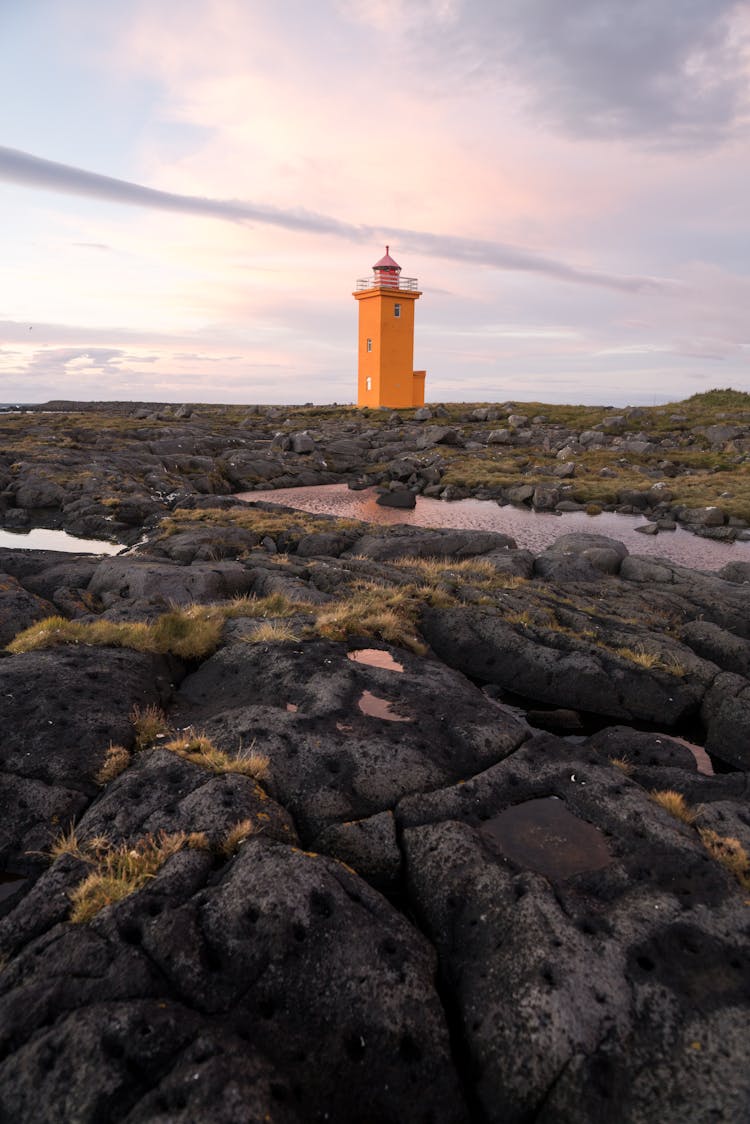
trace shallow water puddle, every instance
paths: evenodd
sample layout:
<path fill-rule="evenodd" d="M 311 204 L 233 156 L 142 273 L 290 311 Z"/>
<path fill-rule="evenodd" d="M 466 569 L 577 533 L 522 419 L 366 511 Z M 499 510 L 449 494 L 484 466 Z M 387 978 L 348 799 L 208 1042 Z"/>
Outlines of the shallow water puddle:
<path fill-rule="evenodd" d="M 0 528 L 0 548 L 49 550 L 79 553 L 115 555 L 125 548 L 124 544 L 113 543 L 108 541 L 79 538 L 61 530 L 54 530 L 42 528 L 36 528 L 28 531 L 10 531 Z"/>
<path fill-rule="evenodd" d="M 347 653 L 347 658 L 355 662 L 382 669 L 394 671 L 399 673 L 404 671 L 403 665 L 398 662 L 386 651 L 369 648 L 351 651 Z"/>
<path fill-rule="evenodd" d="M 673 734 L 664 734 L 663 736 L 687 748 L 692 754 L 696 762 L 697 768 L 699 773 L 710 776 L 714 775 L 714 770 L 713 765 L 709 756 L 703 747 Z"/>
<path fill-rule="evenodd" d="M 481 831 L 498 846 L 505 856 L 518 865 L 531 869 L 551 879 L 563 879 L 579 873 L 597 870 L 608 866 L 613 860 L 608 848 L 604 834 L 596 827 L 571 813 L 562 800 L 552 797 L 535 799 L 511 807 L 481 825 Z"/>
<path fill-rule="evenodd" d="M 393 713 L 391 709 L 393 705 L 390 701 L 378 697 L 374 695 L 369 691 L 365 690 L 358 701 L 358 707 L 363 714 L 385 720 L 397 722 L 413 722 L 412 718 L 398 715 Z"/>

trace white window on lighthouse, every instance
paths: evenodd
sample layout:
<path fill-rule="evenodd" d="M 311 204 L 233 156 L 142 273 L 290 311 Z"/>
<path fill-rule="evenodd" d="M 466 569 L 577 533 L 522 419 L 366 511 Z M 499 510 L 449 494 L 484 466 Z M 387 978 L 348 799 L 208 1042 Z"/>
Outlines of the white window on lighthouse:
<path fill-rule="evenodd" d="M 372 377 L 368 376 L 367 378 L 366 376 L 366 391 L 369 391 L 368 392 L 372 390 Z"/>
<path fill-rule="evenodd" d="M 394 303 L 394 318 L 400 318 L 401 314 L 401 303 Z"/>
<path fill-rule="evenodd" d="M 366 345 L 367 352 L 371 352 L 372 350 L 372 339 L 368 337 Z"/>

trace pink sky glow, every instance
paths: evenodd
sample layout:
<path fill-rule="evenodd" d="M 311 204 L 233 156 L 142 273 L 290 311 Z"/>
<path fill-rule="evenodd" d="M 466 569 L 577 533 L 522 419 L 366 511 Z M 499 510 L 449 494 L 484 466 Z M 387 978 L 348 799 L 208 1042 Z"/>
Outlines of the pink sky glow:
<path fill-rule="evenodd" d="M 716 385 L 750 390 L 750 207 L 748 3 L 729 0 L 691 0 L 690 10 L 659 0 L 383 0 L 262 3 L 252 0 L 137 0 L 107 6 L 90 0 L 0 6 L 0 32 L 10 61 L 0 72 L 4 125 L 0 141 L 0 189 L 4 236 L 0 286 L 0 402 L 73 398 L 256 402 L 350 402 L 355 394 L 356 278 L 367 274 L 388 241 L 405 274 L 420 278 L 415 364 L 428 370 L 427 399 L 588 401 L 618 404 L 675 400 Z"/>

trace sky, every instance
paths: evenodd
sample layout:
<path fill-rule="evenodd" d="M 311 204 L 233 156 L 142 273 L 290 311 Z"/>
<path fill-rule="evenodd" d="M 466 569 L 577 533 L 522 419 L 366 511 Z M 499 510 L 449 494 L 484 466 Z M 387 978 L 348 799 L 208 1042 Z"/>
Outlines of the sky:
<path fill-rule="evenodd" d="M 546 401 L 624 405 L 676 401 L 714 386 L 750 390 L 750 0 L 233 0 L 0 0 L 0 402 L 43 402 L 52 398 L 245 403 L 353 402 L 356 392 L 356 317 L 352 289 L 389 245 L 405 276 L 417 277 L 423 294 L 416 308 L 415 369 L 427 368 L 427 401 Z"/>

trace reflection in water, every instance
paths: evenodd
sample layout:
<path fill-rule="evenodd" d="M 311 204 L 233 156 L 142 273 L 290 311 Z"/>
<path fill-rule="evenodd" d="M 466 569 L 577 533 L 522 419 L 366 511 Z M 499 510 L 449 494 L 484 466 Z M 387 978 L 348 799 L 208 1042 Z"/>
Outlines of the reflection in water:
<path fill-rule="evenodd" d="M 613 861 L 603 833 L 593 825 L 572 814 L 561 799 L 551 797 L 531 800 L 511 807 L 481 825 L 481 832 L 498 846 L 504 855 L 517 865 L 540 873 L 551 879 L 563 879 L 579 873 L 597 870 L 607 866 Z"/>
<path fill-rule="evenodd" d="M 703 747 L 676 735 L 672 734 L 664 734 L 663 736 L 685 747 L 692 753 L 697 765 L 698 772 L 705 775 L 714 775 L 713 765 L 709 756 Z"/>
<path fill-rule="evenodd" d="M 380 698 L 365 690 L 358 702 L 358 706 L 361 712 L 368 716 L 395 722 L 412 722 L 411 718 L 394 714 L 391 709 L 393 705 L 390 701 Z"/>
<path fill-rule="evenodd" d="M 26 532 L 13 532 L 0 529 L 0 548 L 51 550 L 78 553 L 101 554 L 113 555 L 124 549 L 124 545 L 106 541 L 78 538 L 63 531 L 40 528 L 36 528 Z"/>
<path fill-rule="evenodd" d="M 386 651 L 376 649 L 369 648 L 354 650 L 347 653 L 347 658 L 352 661 L 377 668 L 399 672 L 403 672 L 403 665 L 398 662 Z"/>
<path fill-rule="evenodd" d="M 560 515 L 538 512 L 510 505 L 501 507 L 494 501 L 470 499 L 452 502 L 418 496 L 413 511 L 377 506 L 375 489 L 352 491 L 344 484 L 330 485 L 239 493 L 237 499 L 269 501 L 310 512 L 357 519 L 380 524 L 408 524 L 426 527 L 498 531 L 512 536 L 519 546 L 538 553 L 564 534 L 582 531 L 605 535 L 623 542 L 631 553 L 664 557 L 676 563 L 698 569 L 715 570 L 734 560 L 750 560 L 750 542 L 727 544 L 700 538 L 678 527 L 676 531 L 645 537 L 634 529 L 648 521 L 643 516 L 608 513 L 592 516 L 579 512 Z"/>

